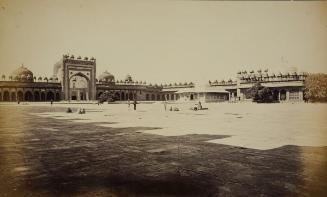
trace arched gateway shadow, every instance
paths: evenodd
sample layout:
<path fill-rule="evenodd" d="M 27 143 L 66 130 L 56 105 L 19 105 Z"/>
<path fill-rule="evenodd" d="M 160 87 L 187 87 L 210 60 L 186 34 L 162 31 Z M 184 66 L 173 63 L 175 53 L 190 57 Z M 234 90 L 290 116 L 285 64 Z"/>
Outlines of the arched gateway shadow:
<path fill-rule="evenodd" d="M 10 159 L 19 163 L 8 162 L 0 164 L 0 170 L 21 167 L 13 173 L 9 172 L 6 176 L 12 180 L 10 184 L 3 183 L 2 188 L 8 188 L 9 194 L 21 194 L 49 196 L 72 196 L 80 194 L 92 196 L 97 195 L 106 196 L 110 195 L 125 196 L 262 196 L 297 196 L 303 194 L 310 194 L 302 174 L 305 167 L 301 159 L 304 155 L 302 151 L 303 147 L 287 146 L 266 151 L 242 148 L 204 142 L 212 139 L 223 138 L 229 136 L 197 135 L 189 135 L 170 137 L 140 133 L 139 130 L 152 129 L 156 128 L 107 128 L 88 123 L 82 124 L 68 121 L 45 118 L 36 118 L 26 113 L 37 110 L 26 107 L 14 113 L 11 120 L 8 116 L 6 122 L 22 118 L 28 126 L 19 127 L 15 133 L 15 139 L 11 138 L 9 134 L 0 137 L 0 143 L 2 147 L 0 156 L 1 161 L 8 161 L 8 157 L 16 151 L 21 159 Z M 325 187 L 326 174 L 323 170 L 316 189 L 318 192 Z M 327 148 L 312 148 L 307 154 L 312 154 L 317 151 L 323 154 L 327 153 Z M 16 141 L 16 147 L 8 143 L 9 139 Z M 40 108 L 38 112 L 50 110 L 48 108 Z M 1 130 L 12 126 L 0 123 L 6 127 Z M 13 184 L 16 190 L 11 190 Z"/>

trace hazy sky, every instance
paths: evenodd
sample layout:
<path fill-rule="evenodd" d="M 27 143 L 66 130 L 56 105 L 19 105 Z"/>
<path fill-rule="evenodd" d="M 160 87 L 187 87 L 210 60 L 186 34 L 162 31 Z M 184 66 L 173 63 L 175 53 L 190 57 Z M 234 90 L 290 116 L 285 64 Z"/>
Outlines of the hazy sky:
<path fill-rule="evenodd" d="M 106 70 L 114 74 L 117 79 L 123 79 L 129 72 L 135 80 L 145 80 L 153 83 L 218 80 L 236 76 L 237 70 L 248 69 L 268 68 L 275 71 L 284 70 L 289 67 L 296 66 L 299 71 L 318 72 L 327 72 L 327 2 L 274 2 L 270 1 L 266 2 L 186 1 L 147 1 L 55 0 L 0 0 L 0 73 L 10 74 L 14 69 L 23 63 L 38 76 L 48 76 L 52 74 L 53 65 L 66 53 L 90 57 L 94 56 L 97 60 L 97 75 Z"/>

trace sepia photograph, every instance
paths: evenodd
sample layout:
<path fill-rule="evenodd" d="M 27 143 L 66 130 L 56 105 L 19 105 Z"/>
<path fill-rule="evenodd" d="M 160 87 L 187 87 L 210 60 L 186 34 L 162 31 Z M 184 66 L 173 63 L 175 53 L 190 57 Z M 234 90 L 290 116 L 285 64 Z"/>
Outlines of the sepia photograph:
<path fill-rule="evenodd" d="M 251 1 L 217 0 L 0 0 L 0 197 L 235 197 L 327 197 L 327 1 L 285 0 L 257 0 Z"/>

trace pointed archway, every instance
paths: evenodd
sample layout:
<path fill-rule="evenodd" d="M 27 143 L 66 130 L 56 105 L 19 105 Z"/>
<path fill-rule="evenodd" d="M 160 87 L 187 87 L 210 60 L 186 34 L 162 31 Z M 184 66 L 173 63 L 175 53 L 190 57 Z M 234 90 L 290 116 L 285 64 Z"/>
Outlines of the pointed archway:
<path fill-rule="evenodd" d="M 54 100 L 54 93 L 52 91 L 48 91 L 46 95 L 46 100 L 49 101 Z"/>
<path fill-rule="evenodd" d="M 24 95 L 22 91 L 18 91 L 17 94 L 17 100 L 19 101 L 23 101 L 24 99 Z"/>
<path fill-rule="evenodd" d="M 89 100 L 90 90 L 90 82 L 88 77 L 82 73 L 78 73 L 76 74 L 71 76 L 69 80 L 69 90 L 70 100 L 78 100 L 76 101 L 85 100 Z"/>
<path fill-rule="evenodd" d="M 34 101 L 40 101 L 40 95 L 39 91 L 35 91 L 34 94 Z"/>
<path fill-rule="evenodd" d="M 11 101 L 16 101 L 16 92 L 12 92 L 11 95 Z"/>
<path fill-rule="evenodd" d="M 10 96 L 8 91 L 4 91 L 3 97 L 3 101 L 10 101 Z"/>
<path fill-rule="evenodd" d="M 33 101 L 33 95 L 31 91 L 26 91 L 24 96 L 24 100 L 27 101 Z"/>

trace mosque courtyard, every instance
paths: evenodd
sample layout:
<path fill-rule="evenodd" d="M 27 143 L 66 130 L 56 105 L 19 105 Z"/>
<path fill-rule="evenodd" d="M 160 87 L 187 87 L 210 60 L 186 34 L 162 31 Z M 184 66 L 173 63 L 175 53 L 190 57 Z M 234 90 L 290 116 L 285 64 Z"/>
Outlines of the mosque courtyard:
<path fill-rule="evenodd" d="M 165 108 L 162 102 L 148 104 L 138 104 L 135 111 L 126 104 L 70 104 L 54 103 L 52 107 L 47 103 L 0 104 L 0 186 L 1 196 L 327 196 L 327 179 L 327 104 L 290 103 L 286 104 L 222 103 L 202 104 L 209 110 L 195 111 L 189 110 L 195 103 L 169 104 Z M 76 112 L 83 107 L 87 112 L 81 115 Z M 177 107 L 180 111 L 169 111 L 170 107 Z M 68 107 L 72 108 L 73 113 L 65 113 Z"/>

